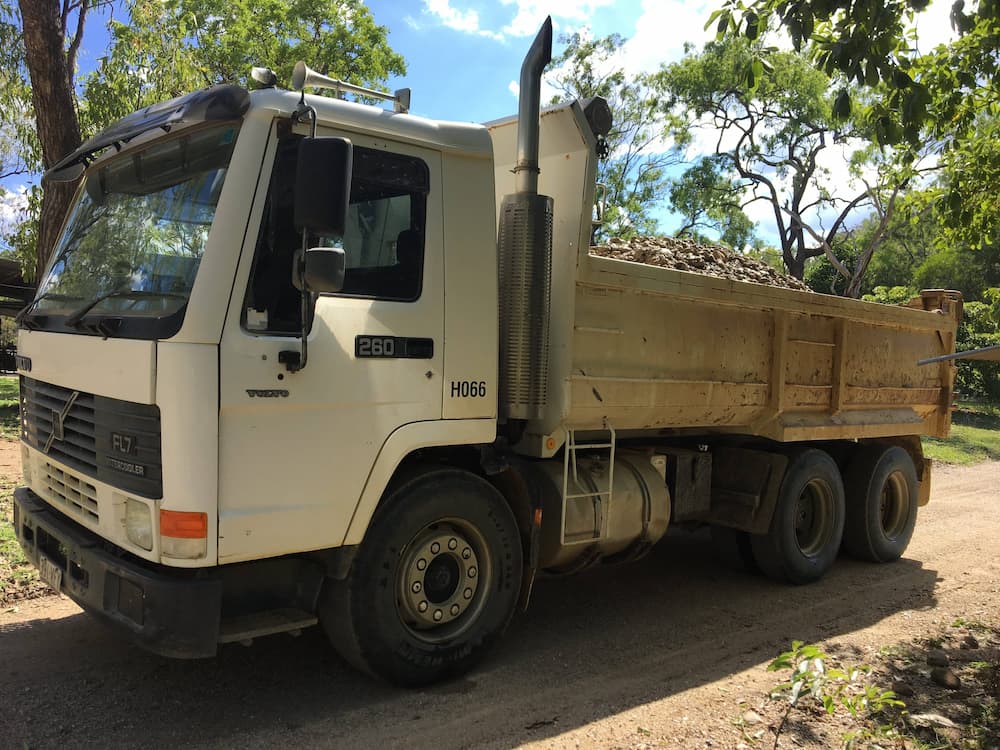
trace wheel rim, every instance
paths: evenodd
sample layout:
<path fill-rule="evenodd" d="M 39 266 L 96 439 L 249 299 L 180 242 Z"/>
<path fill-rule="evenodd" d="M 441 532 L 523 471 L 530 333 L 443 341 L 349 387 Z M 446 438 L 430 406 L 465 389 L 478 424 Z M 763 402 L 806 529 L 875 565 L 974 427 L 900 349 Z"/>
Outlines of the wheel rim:
<path fill-rule="evenodd" d="M 834 529 L 834 493 L 832 487 L 825 481 L 813 478 L 803 489 L 796 504 L 795 521 L 796 542 L 802 554 L 808 557 L 812 557 L 820 553 L 826 546 L 832 537 Z"/>
<path fill-rule="evenodd" d="M 881 528 L 884 535 L 890 539 L 896 538 L 905 527 L 908 515 L 910 499 L 906 479 L 902 472 L 896 471 L 889 475 L 882 488 L 879 511 Z"/>
<path fill-rule="evenodd" d="M 435 643 L 456 637 L 473 624 L 483 608 L 493 578 L 493 562 L 485 540 L 478 528 L 462 519 L 447 518 L 428 525 L 417 533 L 403 551 L 396 575 L 397 607 L 401 622 L 416 637 L 428 642 Z"/>

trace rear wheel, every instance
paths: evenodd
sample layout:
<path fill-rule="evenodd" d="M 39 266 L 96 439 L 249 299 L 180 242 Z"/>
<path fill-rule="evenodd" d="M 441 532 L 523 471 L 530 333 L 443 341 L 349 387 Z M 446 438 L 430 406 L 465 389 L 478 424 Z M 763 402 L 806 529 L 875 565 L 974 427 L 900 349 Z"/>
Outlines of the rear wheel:
<path fill-rule="evenodd" d="M 843 482 L 837 465 L 829 455 L 818 449 L 805 449 L 792 456 L 780 488 L 775 509 L 768 534 L 751 536 L 752 553 L 761 570 L 771 578 L 799 584 L 812 582 L 822 577 L 836 560 L 843 534 L 845 519 L 845 506 Z"/>
<path fill-rule="evenodd" d="M 874 562 L 889 562 L 899 558 L 909 544 L 915 525 L 918 502 L 918 485 L 915 468 L 911 457 L 902 447 L 888 446 L 863 446 L 849 465 L 845 478 L 846 493 L 848 498 L 844 545 L 846 551 L 854 557 Z"/>
<path fill-rule="evenodd" d="M 522 563 L 519 535 L 514 518 L 503 497 L 483 479 L 466 472 L 449 469 L 422 474 L 396 489 L 374 518 L 346 581 L 327 580 L 320 603 L 321 621 L 336 650 L 356 667 L 399 685 L 414 686 L 461 674 L 473 666 L 503 632 L 512 617 L 518 597 Z"/>

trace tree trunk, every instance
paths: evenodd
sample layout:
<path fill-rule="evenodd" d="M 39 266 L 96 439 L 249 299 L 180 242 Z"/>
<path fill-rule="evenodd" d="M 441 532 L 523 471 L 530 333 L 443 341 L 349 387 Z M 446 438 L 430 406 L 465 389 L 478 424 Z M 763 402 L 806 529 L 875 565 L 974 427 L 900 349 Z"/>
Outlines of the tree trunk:
<path fill-rule="evenodd" d="M 80 145 L 81 138 L 72 83 L 73 75 L 65 49 L 66 43 L 61 3 L 56 0 L 19 0 L 23 29 L 26 61 L 30 78 L 37 133 L 41 144 L 43 166 L 47 169 Z M 38 235 L 36 272 L 39 276 L 51 251 L 75 190 L 74 183 L 48 183 L 43 186 L 42 210 Z M 85 14 L 85 5 L 78 11 Z"/>

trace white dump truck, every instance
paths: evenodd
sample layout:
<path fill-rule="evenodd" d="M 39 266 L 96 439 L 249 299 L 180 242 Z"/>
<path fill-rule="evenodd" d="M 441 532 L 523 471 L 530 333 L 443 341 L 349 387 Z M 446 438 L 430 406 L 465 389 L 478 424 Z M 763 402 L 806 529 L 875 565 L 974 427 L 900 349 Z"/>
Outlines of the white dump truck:
<path fill-rule="evenodd" d="M 212 657 L 220 644 L 321 624 L 336 650 L 357 667 L 401 685 L 423 684 L 468 670 L 493 644 L 528 597 L 535 575 L 640 558 L 675 524 L 711 526 L 769 576 L 798 584 L 818 579 L 845 551 L 875 562 L 895 561 L 906 548 L 931 480 L 919 436 L 947 434 L 954 372 L 950 361 L 920 368 L 917 360 L 951 353 L 962 300 L 956 292 L 926 291 L 908 308 L 896 308 L 590 256 L 598 149 L 612 122 L 604 100 L 573 101 L 539 112 L 539 79 L 550 57 L 551 26 L 546 24 L 523 63 L 519 116 L 483 125 L 431 121 L 407 113 L 408 91 L 384 96 L 297 69 L 297 87 L 321 86 L 391 99 L 392 109 L 267 87 L 252 92 L 225 84 L 142 110 L 109 127 L 49 170 L 46 180 L 82 179 L 34 302 L 21 313 L 19 338 L 24 486 L 15 491 L 15 533 L 45 581 L 153 652 L 178 657 Z"/>

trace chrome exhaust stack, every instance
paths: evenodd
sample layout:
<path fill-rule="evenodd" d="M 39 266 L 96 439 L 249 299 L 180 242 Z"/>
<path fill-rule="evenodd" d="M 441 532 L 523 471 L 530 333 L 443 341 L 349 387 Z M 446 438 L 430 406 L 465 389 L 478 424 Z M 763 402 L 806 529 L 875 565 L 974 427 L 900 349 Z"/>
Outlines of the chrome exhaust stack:
<path fill-rule="evenodd" d="M 500 302 L 499 306 L 500 334 L 500 416 L 509 420 L 541 419 L 547 401 L 553 202 L 552 198 L 537 194 L 539 168 L 538 163 L 541 74 L 551 60 L 552 34 L 551 18 L 547 18 L 527 53 L 521 68 L 515 185 L 516 193 L 504 196 L 501 205 L 498 236 Z"/>

